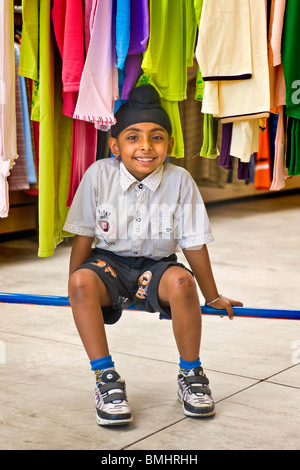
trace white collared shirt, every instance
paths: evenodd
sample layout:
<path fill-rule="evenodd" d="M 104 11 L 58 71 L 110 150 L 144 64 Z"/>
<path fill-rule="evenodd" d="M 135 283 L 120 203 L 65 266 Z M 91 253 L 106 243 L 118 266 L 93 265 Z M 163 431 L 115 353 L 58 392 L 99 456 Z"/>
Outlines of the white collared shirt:
<path fill-rule="evenodd" d="M 210 225 L 204 204 L 196 183 L 185 169 L 166 162 L 141 181 L 137 180 L 126 168 L 119 158 L 112 157 L 96 161 L 90 166 L 83 177 L 74 198 L 68 214 L 64 228 L 66 232 L 96 238 L 96 247 L 112 251 L 123 256 L 143 256 L 156 259 L 160 259 L 182 249 L 194 249 L 213 241 Z"/>

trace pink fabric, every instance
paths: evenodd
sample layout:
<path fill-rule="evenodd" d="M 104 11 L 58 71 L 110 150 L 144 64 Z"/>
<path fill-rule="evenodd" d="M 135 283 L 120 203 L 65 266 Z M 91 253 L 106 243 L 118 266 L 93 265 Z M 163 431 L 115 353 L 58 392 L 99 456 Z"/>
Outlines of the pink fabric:
<path fill-rule="evenodd" d="M 86 38 L 83 32 L 85 28 L 87 14 L 92 14 L 90 8 L 89 12 L 85 11 L 85 17 L 83 17 L 83 5 L 82 0 L 73 2 L 73 0 L 54 0 L 53 5 L 52 14 L 55 36 L 62 59 L 62 80 L 64 84 L 62 93 L 63 101 L 62 113 L 72 118 L 73 116 L 78 98 L 78 93 L 83 66 L 84 51 L 85 43 L 88 48 L 89 40 L 89 36 Z M 79 183 L 85 171 L 96 158 L 97 144 L 97 130 L 93 124 L 87 122 L 74 119 L 73 124 L 73 140 L 71 162 L 69 193 L 68 195 L 67 206 L 71 204 Z M 74 69 L 71 61 L 76 51 L 76 45 L 79 45 L 79 61 L 74 60 Z M 70 35 L 70 30 L 73 22 L 77 24 L 73 31 Z M 74 52 L 67 58 L 68 50 L 73 47 Z M 95 4 L 90 6 L 95 8 Z M 76 76 L 78 81 L 76 86 Z"/>
<path fill-rule="evenodd" d="M 114 112 L 114 103 L 118 98 L 118 70 L 115 65 L 116 61 L 115 42 L 114 2 L 108 1 L 99 1 L 95 12 L 94 25 L 92 32 L 89 46 L 81 79 L 79 94 L 74 114 L 74 118 L 94 123 L 96 128 L 103 130 L 107 130 L 115 123 Z"/>
<path fill-rule="evenodd" d="M 83 4 L 82 0 L 53 0 L 52 17 L 53 23 L 56 30 L 55 33 L 58 46 L 62 59 L 62 79 L 64 92 L 73 91 L 78 91 L 79 89 L 82 71 L 83 71 L 85 54 L 83 29 Z"/>
<path fill-rule="evenodd" d="M 285 179 L 286 181 L 288 171 L 286 167 L 285 156 L 285 148 L 286 130 L 284 115 L 284 110 L 282 106 L 279 110 L 278 122 L 276 135 L 275 142 L 275 148 L 274 167 L 273 172 L 272 183 L 270 189 L 273 190 L 279 190 L 285 187 Z"/>
<path fill-rule="evenodd" d="M 284 18 L 285 8 L 286 4 L 286 0 L 272 0 L 271 8 L 273 9 L 273 21 L 272 28 L 271 45 L 273 53 L 273 65 L 276 66 L 281 64 L 281 45 L 282 33 Z"/>
<path fill-rule="evenodd" d="M 96 159 L 97 137 L 97 131 L 93 123 L 77 120 L 75 120 L 73 128 L 73 150 L 71 164 L 71 174 L 67 206 L 71 205 L 74 196 L 82 177 L 87 169 Z"/>
<path fill-rule="evenodd" d="M 88 49 L 92 32 L 94 23 L 95 13 L 97 5 L 98 0 L 85 0 L 84 11 L 84 29 L 85 45 L 85 49 L 86 55 L 88 50 Z"/>
<path fill-rule="evenodd" d="M 283 67 L 280 60 L 278 59 L 280 55 L 280 44 L 274 52 L 274 48 L 272 46 L 272 40 L 274 43 L 274 38 L 281 43 L 281 36 L 282 24 L 280 18 L 279 13 L 284 14 L 284 10 L 285 2 L 280 1 L 279 4 L 283 8 L 280 10 L 277 4 L 279 2 L 273 0 L 271 5 L 269 29 L 268 42 L 268 61 L 269 67 L 270 89 L 270 108 L 271 112 L 278 112 L 277 108 L 286 104 L 286 91 Z M 275 59 L 274 53 L 278 56 Z"/>
<path fill-rule="evenodd" d="M 69 49 L 72 48 L 72 39 L 68 33 L 68 29 L 70 29 L 70 23 L 73 17 L 72 12 L 72 5 L 69 0 L 53 0 L 52 15 L 52 20 L 56 42 L 62 59 L 62 81 L 63 85 L 62 98 L 63 99 L 62 112 L 65 116 L 73 117 L 78 97 L 79 84 L 84 64 L 83 37 L 83 18 L 80 13 L 77 18 L 77 27 L 75 28 L 77 32 L 77 43 L 73 44 L 73 51 L 75 51 L 78 44 L 79 51 L 78 55 L 79 59 L 74 64 L 74 69 L 71 60 L 73 56 L 72 54 L 69 58 L 68 53 Z M 81 27 L 81 38 L 78 32 Z M 78 66 L 79 62 L 81 65 L 79 70 Z M 72 82 L 72 76 L 73 78 L 73 85 Z"/>

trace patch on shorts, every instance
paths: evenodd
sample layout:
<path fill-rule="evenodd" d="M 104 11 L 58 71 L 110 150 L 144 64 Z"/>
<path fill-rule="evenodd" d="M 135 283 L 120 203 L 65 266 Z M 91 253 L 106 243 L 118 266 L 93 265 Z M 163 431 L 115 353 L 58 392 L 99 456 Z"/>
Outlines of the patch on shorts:
<path fill-rule="evenodd" d="M 106 262 L 102 260 L 98 259 L 97 258 L 97 262 L 93 263 L 95 264 L 101 268 L 105 270 L 104 271 L 110 274 L 111 274 L 112 277 L 116 278 L 118 277 L 116 271 Z"/>
<path fill-rule="evenodd" d="M 147 295 L 147 292 L 148 286 L 152 277 L 152 275 L 151 271 L 146 271 L 139 277 L 138 282 L 138 289 L 135 295 L 140 299 L 145 299 Z"/>

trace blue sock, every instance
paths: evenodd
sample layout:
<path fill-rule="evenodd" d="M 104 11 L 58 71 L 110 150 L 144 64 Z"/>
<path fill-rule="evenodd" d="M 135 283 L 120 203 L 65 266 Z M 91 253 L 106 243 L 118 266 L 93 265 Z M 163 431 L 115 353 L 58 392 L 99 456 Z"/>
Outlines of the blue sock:
<path fill-rule="evenodd" d="M 100 369 L 100 370 L 109 368 L 114 367 L 114 362 L 112 361 L 112 357 L 109 355 L 97 359 L 95 360 L 90 361 L 91 369 L 93 370 Z"/>
<path fill-rule="evenodd" d="M 180 359 L 179 366 L 181 370 L 190 371 L 190 370 L 200 366 L 201 365 L 200 358 L 194 361 L 186 361 L 181 358 Z"/>

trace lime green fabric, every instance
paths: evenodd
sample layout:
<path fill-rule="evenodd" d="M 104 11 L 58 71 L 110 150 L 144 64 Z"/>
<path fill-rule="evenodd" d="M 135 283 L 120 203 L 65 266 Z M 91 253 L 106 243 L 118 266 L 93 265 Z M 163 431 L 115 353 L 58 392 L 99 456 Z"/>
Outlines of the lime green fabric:
<path fill-rule="evenodd" d="M 157 88 L 161 95 L 163 106 L 169 114 L 173 128 L 173 135 L 175 143 L 171 157 L 183 158 L 184 154 L 184 149 L 182 132 L 178 105 L 178 101 L 186 99 L 187 75 L 187 67 L 192 65 L 197 26 L 195 14 L 194 5 L 190 0 L 174 0 L 170 2 L 167 0 L 149 0 L 150 24 L 149 39 L 147 48 L 143 56 L 142 66 L 143 74 L 137 85 L 144 83 L 150 83 Z"/>
<path fill-rule="evenodd" d="M 23 0 L 22 5 L 22 43 L 20 51 L 19 68 L 19 75 L 29 78 L 33 80 L 32 89 L 32 98 L 31 119 L 35 121 L 40 121 L 40 107 L 39 84 L 39 27 L 40 5 L 40 0 Z"/>
<path fill-rule="evenodd" d="M 203 119 L 204 117 L 203 124 L 203 142 L 202 147 L 200 151 L 200 156 L 211 158 L 215 158 L 219 156 L 219 150 L 217 146 L 218 134 L 218 120 L 213 117 L 212 115 L 208 114 L 204 114 Z"/>

